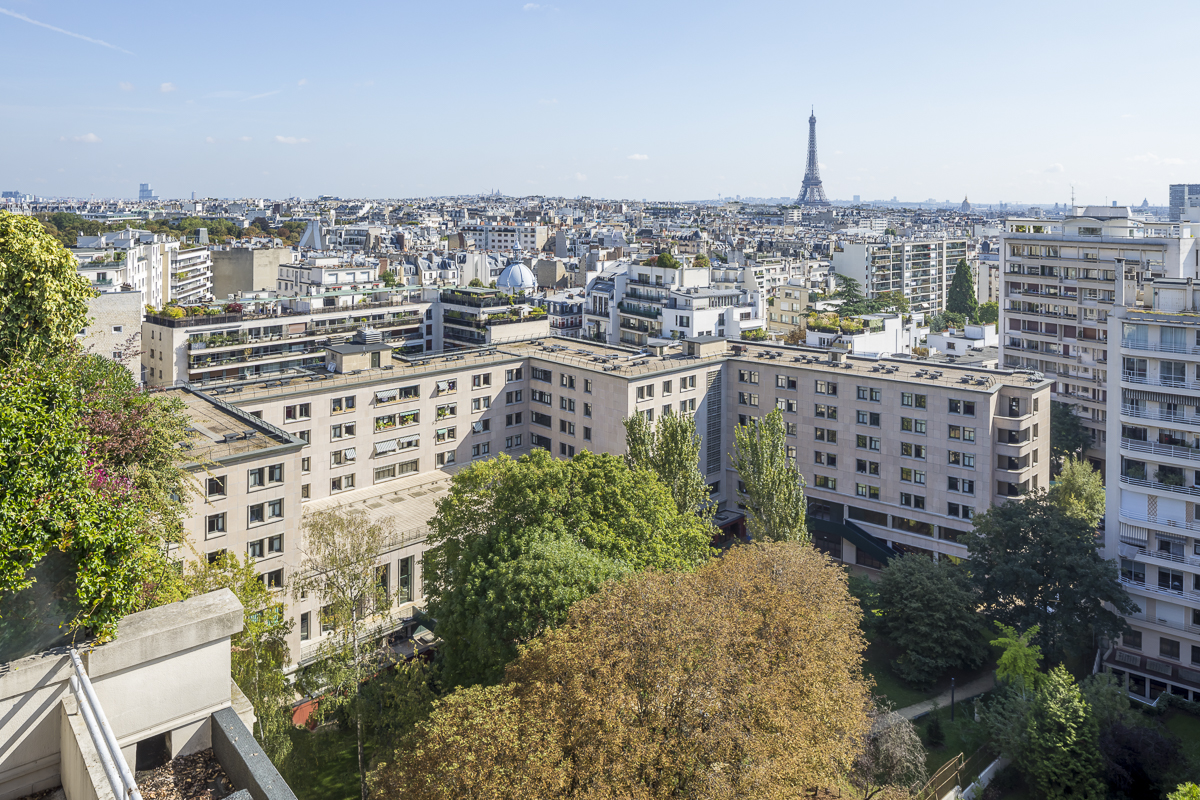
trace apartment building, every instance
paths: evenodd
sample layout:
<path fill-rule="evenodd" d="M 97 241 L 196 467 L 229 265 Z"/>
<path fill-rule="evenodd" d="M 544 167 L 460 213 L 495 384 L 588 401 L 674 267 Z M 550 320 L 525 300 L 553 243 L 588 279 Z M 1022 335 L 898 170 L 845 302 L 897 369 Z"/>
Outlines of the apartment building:
<path fill-rule="evenodd" d="M 181 305 L 192 305 L 213 299 L 213 264 L 210 252 L 206 246 L 181 247 L 170 250 L 168 299 Z"/>
<path fill-rule="evenodd" d="M 547 241 L 548 235 L 546 226 L 527 224 L 508 225 L 492 223 L 466 224 L 459 226 L 459 232 L 469 238 L 473 238 L 477 248 L 488 250 L 513 250 L 540 251 Z"/>
<path fill-rule="evenodd" d="M 1099 469 L 1104 470 L 1108 419 L 1109 319 L 1115 298 L 1117 281 L 1124 277 L 1139 284 L 1150 277 L 1179 277 L 1195 275 L 1200 254 L 1194 238 L 1170 235 L 1169 226 L 1154 226 L 1132 216 L 1127 208 L 1083 206 L 1061 223 L 1021 218 L 1007 218 L 1001 241 L 1001 272 L 1003 284 L 1000 313 L 1001 365 L 1040 371 L 1054 380 L 1054 400 L 1073 405 L 1093 440 L 1086 455 Z"/>
<path fill-rule="evenodd" d="M 1168 219 L 1172 222 L 1179 222 L 1194 218 L 1197 212 L 1192 209 L 1200 209 L 1200 184 L 1170 184 L 1169 189 L 1169 206 Z"/>
<path fill-rule="evenodd" d="M 404 352 L 422 352 L 433 349 L 432 304 L 424 301 L 420 289 L 385 293 L 379 301 L 326 306 L 321 302 L 304 314 L 275 299 L 259 303 L 260 309 L 172 318 L 164 313 L 147 314 L 141 326 L 142 365 L 148 386 L 161 386 L 184 382 L 197 384 L 283 375 L 298 370 L 325 369 L 325 344 L 343 341 L 364 326 L 380 332 L 391 346 Z"/>
<path fill-rule="evenodd" d="M 876 297 L 886 292 L 899 291 L 908 299 L 913 312 L 931 313 L 944 311 L 948 292 L 958 261 L 968 258 L 968 243 L 966 239 L 909 239 L 899 240 L 881 239 L 874 240 L 838 242 L 831 255 L 832 263 L 837 273 L 858 281 L 867 297 Z"/>
<path fill-rule="evenodd" d="M 729 464 L 734 426 L 779 406 L 787 423 L 790 453 L 804 470 L 817 545 L 841 560 L 875 569 L 896 551 L 966 557 L 962 539 L 976 510 L 1048 484 L 1048 382 L 1026 374 L 949 366 L 932 369 L 910 362 L 836 356 L 806 348 L 774 348 L 701 336 L 648 352 L 568 338 L 535 339 L 429 355 L 401 356 L 366 333 L 325 349 L 326 368 L 283 380 L 237 381 L 180 389 L 192 412 L 198 461 L 219 464 L 200 475 L 207 491 L 189 521 L 189 541 L 200 558 L 223 549 L 252 555 L 269 585 L 285 588 L 298 563 L 299 519 L 304 510 L 349 505 L 394 525 L 394 534 L 378 565 L 394 602 L 380 612 L 388 626 L 405 627 L 420 604 L 420 558 L 428 521 L 457 467 L 504 453 L 517 457 L 537 446 L 566 459 L 585 449 L 617 454 L 625 452 L 623 419 L 637 412 L 652 422 L 667 412 L 695 415 L 701 440 L 701 467 L 720 510 L 717 524 L 737 526 L 737 475 Z M 319 609 L 281 595 L 298 622 L 291 648 L 299 661 L 312 657 L 320 640 Z"/>
<path fill-rule="evenodd" d="M 477 347 L 550 335 L 549 318 L 545 309 L 536 308 L 523 294 L 508 294 L 505 290 L 476 287 L 460 287 L 441 291 L 438 302 L 432 312 L 437 324 L 431 326 L 433 349 L 438 351 Z"/>
<path fill-rule="evenodd" d="M 1125 620 L 1132 627 L 1103 655 L 1106 668 L 1127 679 L 1131 695 L 1151 702 L 1165 691 L 1200 701 L 1200 514 L 1196 513 L 1200 490 L 1200 304 L 1200 289 L 1193 276 L 1185 279 L 1154 278 L 1139 287 L 1132 281 L 1121 282 L 1109 325 L 1110 337 L 1120 354 L 1119 388 L 1114 385 L 1107 406 L 1113 433 L 1108 439 L 1107 506 L 1104 553 L 1120 565 L 1120 580 L 1140 610 Z M 1116 420 L 1120 419 L 1120 437 L 1116 435 Z"/>

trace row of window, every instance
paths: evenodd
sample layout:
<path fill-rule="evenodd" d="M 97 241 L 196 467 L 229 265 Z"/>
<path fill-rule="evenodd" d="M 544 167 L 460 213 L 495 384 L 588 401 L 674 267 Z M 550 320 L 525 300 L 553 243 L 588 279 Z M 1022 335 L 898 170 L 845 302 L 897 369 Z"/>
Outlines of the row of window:
<path fill-rule="evenodd" d="M 284 502 L 281 498 L 261 503 L 252 504 L 247 507 L 247 526 L 250 527 L 269 522 L 273 522 L 284 518 Z M 227 512 L 221 512 L 207 516 L 206 531 L 209 536 L 225 534 L 228 530 Z"/>
<path fill-rule="evenodd" d="M 414 601 L 415 585 L 415 556 L 409 556 L 398 560 L 396 595 L 394 601 L 402 604 Z M 299 632 L 301 641 L 307 641 L 311 639 L 314 632 L 313 620 L 319 622 L 322 634 L 334 631 L 331 608 L 327 606 L 316 612 L 304 612 L 300 615 Z M 382 594 L 391 601 L 391 588 L 389 584 L 389 565 L 385 564 L 376 568 L 377 581 Z M 280 585 L 282 585 L 282 576 L 280 576 Z"/>

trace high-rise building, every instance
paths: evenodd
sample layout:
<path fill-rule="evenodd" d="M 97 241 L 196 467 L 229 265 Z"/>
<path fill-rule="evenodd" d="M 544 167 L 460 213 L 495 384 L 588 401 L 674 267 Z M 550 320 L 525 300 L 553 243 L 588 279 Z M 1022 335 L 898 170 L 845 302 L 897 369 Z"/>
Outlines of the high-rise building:
<path fill-rule="evenodd" d="M 1139 610 L 1125 619 L 1130 627 L 1104 654 L 1104 667 L 1127 680 L 1130 695 L 1150 701 L 1167 692 L 1200 701 L 1200 514 L 1196 513 L 1200 492 L 1200 288 L 1196 285 L 1194 265 L 1186 278 L 1154 278 L 1141 282 L 1128 278 L 1121 282 L 1108 328 L 1113 345 L 1119 344 L 1121 366 L 1119 386 L 1115 379 L 1106 405 L 1113 435 L 1108 438 L 1105 556 L 1119 562 L 1120 580 Z"/>
<path fill-rule="evenodd" d="M 957 263 L 968 256 L 966 239 L 922 239 L 891 241 L 882 237 L 877 240 L 839 242 L 830 257 L 837 273 L 858 281 L 867 297 L 875 297 L 886 292 L 901 291 L 907 299 L 913 312 L 934 313 L 944 311 L 947 295 Z"/>
<path fill-rule="evenodd" d="M 1196 274 L 1197 239 L 1172 235 L 1172 226 L 1147 223 L 1133 217 L 1128 209 L 1089 205 L 1060 223 L 1028 218 L 1006 219 L 1000 251 L 1002 288 L 1000 315 L 1001 363 L 1004 367 L 1037 370 L 1052 378 L 1054 399 L 1071 405 L 1092 437 L 1092 445 L 1085 454 L 1098 468 L 1104 470 L 1107 437 L 1110 349 L 1108 322 L 1115 298 L 1116 281 L 1126 274 L 1139 283 L 1150 277 L 1179 277 Z"/>
<path fill-rule="evenodd" d="M 1169 188 L 1169 221 L 1176 222 L 1183 221 L 1188 218 L 1188 210 L 1200 206 L 1200 184 L 1171 184 Z"/>
<path fill-rule="evenodd" d="M 139 201 L 148 202 L 158 201 L 159 197 L 155 195 L 151 186 L 149 183 L 141 183 L 139 189 Z"/>

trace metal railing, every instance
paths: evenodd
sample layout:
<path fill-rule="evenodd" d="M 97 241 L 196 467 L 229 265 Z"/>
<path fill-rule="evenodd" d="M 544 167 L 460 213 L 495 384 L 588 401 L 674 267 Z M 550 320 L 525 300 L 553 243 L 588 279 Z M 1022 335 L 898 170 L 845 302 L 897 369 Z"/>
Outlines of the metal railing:
<path fill-rule="evenodd" d="M 1200 448 L 1185 446 L 1172 445 L 1129 439 L 1122 436 L 1121 447 L 1128 450 L 1200 461 Z"/>
<path fill-rule="evenodd" d="M 133 775 L 124 757 L 118 742 L 95 695 L 94 690 L 77 651 L 72 648 L 70 654 L 75 674 L 70 677 L 70 687 L 77 701 L 86 726 L 92 739 L 115 797 L 127 800 L 142 800 Z"/>
<path fill-rule="evenodd" d="M 1193 487 L 1173 485 L 1151 480 L 1124 475 L 1120 475 L 1120 482 L 1132 485 L 1194 496 L 1200 496 L 1200 487 Z"/>
<path fill-rule="evenodd" d="M 1200 566 L 1200 558 L 1184 555 L 1178 555 L 1162 551 L 1152 551 L 1148 550 L 1144 547 L 1138 547 L 1137 551 L 1139 555 L 1149 558 L 1154 558 L 1180 564 L 1185 564 L 1191 566 Z"/>
<path fill-rule="evenodd" d="M 1151 517 L 1147 514 L 1120 509 L 1119 513 L 1120 517 L 1139 522 L 1147 523 L 1148 525 L 1188 530 L 1193 531 L 1200 531 L 1200 523 L 1166 519 L 1155 517 Z"/>
<path fill-rule="evenodd" d="M 1135 587 L 1138 590 L 1152 593 L 1166 595 L 1178 598 L 1184 598 L 1193 601 L 1200 600 L 1200 593 L 1183 589 L 1176 590 L 1149 583 L 1145 581 L 1139 581 L 1128 578 L 1123 575 L 1118 579 L 1123 585 Z"/>
<path fill-rule="evenodd" d="M 1155 379 L 1136 373 L 1122 372 L 1121 381 L 1130 383 L 1162 386 L 1177 389 L 1188 389 L 1195 390 L 1200 389 L 1200 383 L 1192 382 L 1182 379 L 1178 380 L 1161 378 Z"/>
<path fill-rule="evenodd" d="M 1189 347 L 1186 345 L 1174 345 L 1159 343 L 1151 343 L 1139 340 L 1131 339 L 1121 339 L 1121 348 L 1191 355 L 1200 355 L 1200 347 Z"/>
<path fill-rule="evenodd" d="M 1189 417 L 1185 415 L 1177 414 L 1161 411 L 1152 411 L 1146 408 L 1122 404 L 1121 409 L 1121 414 L 1127 416 L 1183 424 L 1200 425 L 1200 415 Z"/>

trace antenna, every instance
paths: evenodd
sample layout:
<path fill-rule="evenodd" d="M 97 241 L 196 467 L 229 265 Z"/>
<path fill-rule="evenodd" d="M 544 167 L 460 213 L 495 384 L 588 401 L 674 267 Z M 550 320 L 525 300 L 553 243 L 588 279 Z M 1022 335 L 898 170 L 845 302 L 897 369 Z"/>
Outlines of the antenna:
<path fill-rule="evenodd" d="M 1071 188 L 1071 205 L 1073 211 L 1075 204 L 1075 197 L 1074 186 L 1072 183 Z"/>

